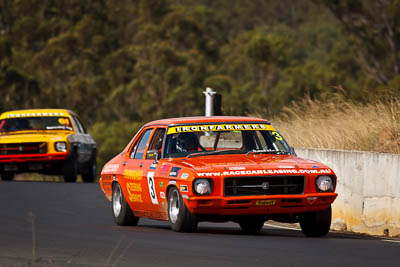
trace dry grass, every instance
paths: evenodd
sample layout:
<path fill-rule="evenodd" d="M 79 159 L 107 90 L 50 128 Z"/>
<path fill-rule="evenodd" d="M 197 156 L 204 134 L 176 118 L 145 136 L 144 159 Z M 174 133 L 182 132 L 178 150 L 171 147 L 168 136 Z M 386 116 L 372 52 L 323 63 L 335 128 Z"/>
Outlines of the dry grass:
<path fill-rule="evenodd" d="M 281 114 L 271 119 L 272 122 L 285 137 L 290 144 L 295 147 L 312 148 L 326 148 L 352 150 L 373 151 L 395 153 L 400 153 L 400 99 L 393 99 L 385 103 L 379 102 L 375 104 L 361 105 L 348 102 L 328 103 L 324 103 L 306 98 L 302 101 L 294 103 L 289 107 L 285 108 Z"/>

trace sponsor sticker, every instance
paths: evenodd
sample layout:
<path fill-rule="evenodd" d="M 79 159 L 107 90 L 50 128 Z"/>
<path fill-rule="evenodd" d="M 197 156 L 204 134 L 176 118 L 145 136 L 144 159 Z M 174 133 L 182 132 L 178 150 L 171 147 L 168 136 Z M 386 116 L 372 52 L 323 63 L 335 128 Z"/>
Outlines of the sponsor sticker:
<path fill-rule="evenodd" d="M 159 185 L 161 189 L 163 186 L 163 182 L 160 182 Z"/>
<path fill-rule="evenodd" d="M 141 183 L 137 183 L 129 182 L 127 184 L 127 189 L 129 194 L 132 194 L 132 192 L 142 192 L 142 190 Z"/>
<path fill-rule="evenodd" d="M 161 199 L 165 199 L 166 197 L 164 192 L 160 192 L 160 197 Z M 163 202 L 163 204 L 164 204 L 164 203 Z"/>
<path fill-rule="evenodd" d="M 162 164 L 161 168 L 159 169 L 162 171 L 168 171 L 170 167 L 170 165 L 166 164 Z"/>
<path fill-rule="evenodd" d="M 276 167 L 280 168 L 296 168 L 294 166 L 290 165 L 280 165 Z"/>
<path fill-rule="evenodd" d="M 106 164 L 108 165 L 104 165 L 106 166 L 104 167 L 102 172 L 116 172 L 118 170 L 119 166 L 119 164 Z"/>
<path fill-rule="evenodd" d="M 181 169 L 182 168 L 177 167 L 173 167 L 171 170 L 170 175 L 169 173 L 169 177 L 177 177 L 179 172 Z"/>
<path fill-rule="evenodd" d="M 159 170 L 160 171 L 160 175 L 163 176 L 167 174 L 171 166 L 172 165 L 166 164 L 162 164 Z"/>
<path fill-rule="evenodd" d="M 170 127 L 168 130 L 168 134 L 172 134 L 184 132 L 188 132 L 209 131 L 227 131 L 250 130 L 264 130 L 275 131 L 276 133 L 276 129 L 272 126 L 268 124 L 264 124 L 257 123 L 253 124 L 225 124 L 203 125 L 198 125 L 182 126 L 178 126 Z"/>
<path fill-rule="evenodd" d="M 256 205 L 261 206 L 266 206 L 275 205 L 276 201 L 277 200 L 257 200 L 256 203 Z"/>
<path fill-rule="evenodd" d="M 150 165 L 150 169 L 156 169 L 157 165 L 157 163 L 155 162 Z"/>
<path fill-rule="evenodd" d="M 243 166 L 236 166 L 232 167 L 228 167 L 229 170 L 243 170 L 247 169 Z"/>
<path fill-rule="evenodd" d="M 131 202 L 143 202 L 142 200 L 142 196 L 137 192 L 142 192 L 142 190 L 141 183 L 137 183 L 129 182 L 126 184 L 128 195 L 128 197 Z"/>
<path fill-rule="evenodd" d="M 129 200 L 132 202 L 137 202 L 141 203 L 143 202 L 142 197 L 140 194 L 134 194 L 129 196 Z"/>
<path fill-rule="evenodd" d="M 185 179 L 186 180 L 189 176 L 189 174 L 187 173 L 182 173 L 181 178 L 181 179 Z"/>
<path fill-rule="evenodd" d="M 131 180 L 142 180 L 142 172 L 141 170 L 137 170 L 125 169 L 123 175 L 124 173 L 124 178 Z"/>
<path fill-rule="evenodd" d="M 26 117 L 30 117 L 47 116 L 64 116 L 66 115 L 62 112 L 43 112 L 31 113 L 27 112 L 29 113 L 22 113 L 12 114 L 8 114 L 7 113 L 6 118 L 13 118 Z"/>
<path fill-rule="evenodd" d="M 195 174 L 199 177 L 204 177 L 227 176 L 243 176 L 262 175 L 266 175 L 289 174 L 329 174 L 333 173 L 331 169 L 266 169 L 268 170 L 262 169 L 257 169 L 255 170 L 243 170 L 239 171 L 207 172 L 198 172 Z"/>
<path fill-rule="evenodd" d="M 183 192 L 188 192 L 188 186 L 186 185 L 180 185 L 180 191 Z"/>

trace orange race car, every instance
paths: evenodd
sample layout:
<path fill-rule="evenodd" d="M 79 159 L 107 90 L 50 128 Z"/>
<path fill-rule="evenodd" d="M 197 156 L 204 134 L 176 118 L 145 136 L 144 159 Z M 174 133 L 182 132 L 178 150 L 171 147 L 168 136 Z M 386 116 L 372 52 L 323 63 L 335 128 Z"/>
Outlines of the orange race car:
<path fill-rule="evenodd" d="M 267 220 L 273 220 L 281 222 L 299 222 L 305 236 L 323 236 L 329 232 L 331 221 L 331 205 L 337 196 L 335 192 L 337 177 L 329 167 L 317 162 L 297 157 L 294 151 L 285 141 L 281 134 L 266 120 L 249 117 L 224 117 L 189 117 L 159 120 L 148 123 L 138 132 L 122 152 L 105 165 L 101 173 L 100 184 L 105 196 L 111 201 L 114 220 L 119 225 L 137 225 L 140 216 L 158 220 L 169 220 L 174 231 L 195 231 L 199 221 L 225 222 L 230 221 L 237 222 L 245 233 L 254 233 L 259 231 Z"/>

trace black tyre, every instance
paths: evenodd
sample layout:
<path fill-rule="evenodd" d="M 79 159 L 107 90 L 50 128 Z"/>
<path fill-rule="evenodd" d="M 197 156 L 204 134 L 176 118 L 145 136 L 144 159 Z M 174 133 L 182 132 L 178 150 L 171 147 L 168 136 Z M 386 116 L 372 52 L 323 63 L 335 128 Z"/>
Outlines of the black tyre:
<path fill-rule="evenodd" d="M 168 198 L 168 215 L 172 230 L 178 232 L 192 232 L 197 229 L 198 221 L 195 215 L 191 214 L 187 208 L 180 193 L 176 187 L 172 187 L 169 191 Z"/>
<path fill-rule="evenodd" d="M 70 157 L 64 162 L 64 167 L 63 171 L 64 175 L 64 181 L 67 182 L 76 182 L 77 178 L 78 170 L 78 165 L 76 153 L 72 153 Z"/>
<path fill-rule="evenodd" d="M 14 176 L 14 173 L 2 173 L 1 176 L 2 180 L 9 181 L 13 180 Z"/>
<path fill-rule="evenodd" d="M 85 182 L 94 182 L 96 178 L 96 170 L 97 172 L 96 163 L 96 158 L 94 157 L 92 157 L 86 165 L 84 170 L 82 172 L 82 180 Z"/>
<path fill-rule="evenodd" d="M 259 217 L 247 216 L 249 217 L 243 218 L 240 222 L 239 220 L 239 224 L 243 232 L 247 234 L 254 234 L 260 231 L 262 228 L 266 219 Z"/>
<path fill-rule="evenodd" d="M 302 231 L 307 237 L 319 237 L 328 234 L 330 228 L 331 222 L 331 206 L 330 206 L 326 209 L 318 212 L 306 213 L 300 215 L 299 220 Z"/>
<path fill-rule="evenodd" d="M 112 193 L 112 212 L 114 220 L 115 221 L 117 225 L 126 226 L 135 226 L 137 225 L 139 221 L 139 217 L 134 216 L 133 212 L 132 211 L 126 201 L 124 197 L 120 186 L 117 182 L 113 184 Z"/>

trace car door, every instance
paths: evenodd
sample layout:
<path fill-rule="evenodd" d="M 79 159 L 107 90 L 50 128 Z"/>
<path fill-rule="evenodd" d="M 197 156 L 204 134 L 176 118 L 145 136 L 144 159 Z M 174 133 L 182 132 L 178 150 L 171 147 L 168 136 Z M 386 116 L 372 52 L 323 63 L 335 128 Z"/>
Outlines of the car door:
<path fill-rule="evenodd" d="M 137 216 L 149 217 L 143 212 L 146 212 L 146 203 L 151 201 L 148 196 L 147 184 L 147 179 L 143 179 L 143 160 L 147 146 L 154 128 L 149 128 L 144 128 L 139 135 L 139 137 L 132 145 L 129 151 L 127 156 L 122 164 L 124 169 L 123 172 L 123 180 L 121 183 L 122 190 L 126 193 L 124 195 L 127 202 L 130 203 L 131 208 Z"/>
<path fill-rule="evenodd" d="M 160 179 L 156 175 L 156 169 L 159 168 L 158 164 L 158 160 L 161 155 L 162 146 L 163 144 L 166 131 L 166 127 L 157 127 L 154 131 L 150 139 L 149 143 L 141 161 L 142 167 L 142 174 L 143 180 L 147 181 L 147 193 L 146 210 L 150 211 L 151 218 L 158 219 L 164 218 L 166 214 L 163 214 L 164 209 L 162 208 L 165 200 L 160 198 Z"/>

